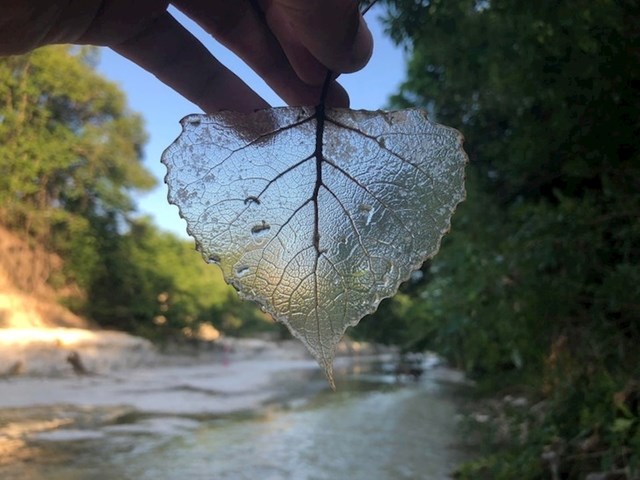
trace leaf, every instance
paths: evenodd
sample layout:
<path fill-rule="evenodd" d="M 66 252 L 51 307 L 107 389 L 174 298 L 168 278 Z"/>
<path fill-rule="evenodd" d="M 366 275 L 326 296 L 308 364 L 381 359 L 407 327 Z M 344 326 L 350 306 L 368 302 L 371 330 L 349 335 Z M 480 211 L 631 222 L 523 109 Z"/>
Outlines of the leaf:
<path fill-rule="evenodd" d="M 206 261 L 220 265 L 225 278 L 243 297 L 255 301 L 299 338 L 324 368 L 333 387 L 332 364 L 335 348 L 347 327 L 356 325 L 363 316 L 374 311 L 381 300 L 394 294 L 400 283 L 438 250 L 441 238 L 450 228 L 450 218 L 457 204 L 464 199 L 464 168 L 467 158 L 462 148 L 462 137 L 457 131 L 430 122 L 422 110 L 412 109 L 393 112 L 374 112 L 318 107 L 269 108 L 248 114 L 222 112 L 212 115 L 191 115 L 182 120 L 183 133 L 165 152 L 162 160 L 168 170 L 169 201 L 177 206 Z"/>

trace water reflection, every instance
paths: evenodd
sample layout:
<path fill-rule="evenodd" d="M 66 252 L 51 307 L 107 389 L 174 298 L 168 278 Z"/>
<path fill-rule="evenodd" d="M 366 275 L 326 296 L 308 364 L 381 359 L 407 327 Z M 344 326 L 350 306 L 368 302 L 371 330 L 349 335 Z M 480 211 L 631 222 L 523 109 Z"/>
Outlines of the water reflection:
<path fill-rule="evenodd" d="M 195 418 L 142 415 L 125 411 L 107 413 L 107 409 L 80 412 L 60 411 L 49 417 L 62 421 L 75 415 L 73 429 L 40 430 L 20 439 L 6 435 L 8 424 L 16 425 L 18 412 L 35 422 L 47 412 L 35 417 L 24 410 L 15 410 L 12 415 L 0 412 L 0 478 L 33 480 L 118 479 L 276 479 L 315 480 L 332 479 L 375 480 L 416 479 L 435 480 L 449 478 L 449 473 L 467 454 L 457 446 L 459 439 L 455 426 L 455 403 L 451 388 L 434 381 L 428 373 L 420 382 L 397 383 L 394 377 L 366 368 L 339 377 L 337 394 L 328 391 L 322 375 L 297 372 L 296 376 L 282 375 L 276 380 L 282 384 L 283 396 L 258 411 L 224 416 Z"/>

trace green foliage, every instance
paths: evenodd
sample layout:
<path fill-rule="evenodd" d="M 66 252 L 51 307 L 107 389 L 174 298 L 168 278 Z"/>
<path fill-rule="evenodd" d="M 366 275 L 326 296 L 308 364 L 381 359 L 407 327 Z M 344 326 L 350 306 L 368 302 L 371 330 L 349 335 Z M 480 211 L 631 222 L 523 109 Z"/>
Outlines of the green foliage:
<path fill-rule="evenodd" d="M 388 323 L 398 321 L 391 312 L 400 308 L 407 330 L 403 341 L 417 347 L 434 348 L 481 382 L 492 384 L 526 382 L 533 395 L 546 398 L 550 405 L 545 421 L 530 432 L 528 448 L 508 449 L 479 463 L 492 466 L 490 476 L 468 478 L 545 478 L 539 467 L 541 452 L 557 441 L 568 443 L 566 451 L 582 462 L 580 448 L 572 445 L 582 436 L 598 431 L 598 469 L 634 463 L 626 451 L 637 445 L 637 413 L 626 417 L 613 407 L 614 396 L 640 377 L 640 225 L 640 156 L 637 144 L 640 132 L 640 61 L 640 7 L 634 2 L 598 1 L 551 2 L 390 0 L 387 22 L 393 38 L 404 43 L 410 54 L 407 79 L 391 102 L 396 106 L 423 105 L 439 121 L 462 130 L 470 157 L 467 202 L 461 206 L 440 253 L 432 262 L 428 282 L 409 298 L 394 299 L 386 310 Z M 581 473 L 566 466 L 566 478 L 580 478 Z"/>
<path fill-rule="evenodd" d="M 169 233 L 160 232 L 147 221 L 139 220 L 131 223 L 128 233 L 102 236 L 100 246 L 103 261 L 88 293 L 92 301 L 86 305 L 86 315 L 105 326 L 126 329 L 148 337 L 160 340 L 197 332 L 199 324 L 208 323 L 226 333 L 255 332 L 272 328 L 272 323 L 252 305 L 240 302 L 232 288 L 224 282 L 220 269 L 206 264 L 195 250 L 191 242 L 182 240 Z"/>
<path fill-rule="evenodd" d="M 237 332 L 272 328 L 272 323 L 253 306 L 241 305 L 233 291 L 225 284 L 218 269 L 205 264 L 190 244 L 158 230 L 147 221 L 135 219 L 132 192 L 151 188 L 156 181 L 141 163 L 141 151 L 146 138 L 141 117 L 129 111 L 123 94 L 116 85 L 99 76 L 93 68 L 97 59 L 97 49 L 56 46 L 37 50 L 25 56 L 0 58 L 0 223 L 19 233 L 27 240 L 43 244 L 64 259 L 64 278 L 52 277 L 51 281 L 58 290 L 81 290 L 81 294 L 66 299 L 67 305 L 103 326 L 131 331 L 157 339 L 196 331 L 199 324 L 207 322 L 221 329 Z"/>
<path fill-rule="evenodd" d="M 90 48 L 78 49 L 56 46 L 37 50 L 28 55 L 0 58 L 0 146 L 0 218 L 5 225 L 49 246 L 67 258 L 67 274 L 82 287 L 87 287 L 97 260 L 98 231 L 93 227 L 98 223 L 123 221 L 133 209 L 129 191 L 152 188 L 156 180 L 142 167 L 140 155 L 145 138 L 141 118 L 127 110 L 124 96 L 115 85 L 99 76 L 92 68 L 96 50 Z"/>
<path fill-rule="evenodd" d="M 546 473 L 541 466 L 538 458 L 530 451 L 525 451 L 518 454 L 514 453 L 504 454 L 490 454 L 476 461 L 470 462 L 462 467 L 457 473 L 456 478 L 463 480 L 512 480 L 516 478 L 520 480 L 534 480 L 548 478 Z"/>

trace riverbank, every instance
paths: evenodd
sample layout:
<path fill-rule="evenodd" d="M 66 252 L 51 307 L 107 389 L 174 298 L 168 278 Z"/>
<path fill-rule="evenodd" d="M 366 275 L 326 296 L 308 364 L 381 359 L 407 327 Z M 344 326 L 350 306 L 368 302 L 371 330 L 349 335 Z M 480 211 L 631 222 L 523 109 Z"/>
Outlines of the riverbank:
<path fill-rule="evenodd" d="M 0 328 L 0 379 L 23 377 L 61 377 L 79 375 L 105 375 L 139 368 L 207 362 L 213 364 L 255 358 L 262 358 L 286 360 L 310 360 L 310 356 L 301 343 L 295 340 L 277 341 L 259 339 L 223 337 L 213 342 L 204 341 L 169 345 L 160 349 L 146 339 L 118 331 L 94 330 L 79 328 Z M 345 339 L 337 346 L 336 357 L 367 356 L 396 352 L 393 348 L 377 346 Z"/>
<path fill-rule="evenodd" d="M 293 342 L 271 342 L 259 340 L 226 339 L 224 343 L 191 351 L 168 354 L 161 353 L 148 341 L 119 332 L 93 331 L 77 329 L 50 329 L 28 331 L 8 330 L 0 331 L 0 372 L 4 372 L 0 385 L 0 408 L 25 408 L 37 406 L 66 405 L 92 406 L 127 405 L 138 411 L 156 414 L 220 414 L 256 408 L 280 391 L 272 377 L 280 372 L 318 369 L 316 362 L 310 359 L 302 347 Z"/>
<path fill-rule="evenodd" d="M 240 339 L 228 338 L 196 348 L 170 348 L 171 353 L 162 353 L 145 339 L 118 332 L 58 328 L 25 330 L 11 329 L 0 330 L 0 409 L 42 407 L 57 405 L 69 405 L 98 407 L 125 405 L 137 411 L 152 414 L 200 415 L 225 414 L 254 409 L 283 394 L 283 384 L 276 379 L 286 373 L 289 378 L 300 374 L 317 373 L 320 369 L 301 344 L 294 340 L 277 342 L 257 339 Z M 370 346 L 346 341 L 340 345 L 334 367 L 339 371 L 356 358 L 364 358 L 378 352 Z M 328 387 L 323 380 L 317 388 Z"/>

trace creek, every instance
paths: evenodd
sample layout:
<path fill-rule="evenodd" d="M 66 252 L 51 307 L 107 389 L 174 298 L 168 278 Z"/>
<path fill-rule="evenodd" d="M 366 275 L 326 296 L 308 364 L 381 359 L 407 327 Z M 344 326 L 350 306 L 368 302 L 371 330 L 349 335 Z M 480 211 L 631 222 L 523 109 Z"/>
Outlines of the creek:
<path fill-rule="evenodd" d="M 96 405 L 57 403 L 0 409 L 0 478 L 7 480 L 112 480 L 212 479 L 311 480 L 386 480 L 409 479 L 439 480 L 448 478 L 457 465 L 470 456 L 456 421 L 461 386 L 442 381 L 442 370 L 438 367 L 426 371 L 419 381 L 405 379 L 399 381 L 392 375 L 382 373 L 377 364 L 354 364 L 338 369 L 336 393 L 329 390 L 325 380 L 317 370 L 308 368 L 277 372 L 272 375 L 273 394 L 252 408 L 220 413 L 190 409 L 172 412 L 152 412 L 117 404 L 116 399 Z M 165 393 L 161 388 L 155 394 L 175 395 L 176 386 L 167 385 Z M 182 366 L 185 379 L 189 374 L 189 366 Z M 228 402 L 233 403 L 234 394 L 226 394 Z"/>

